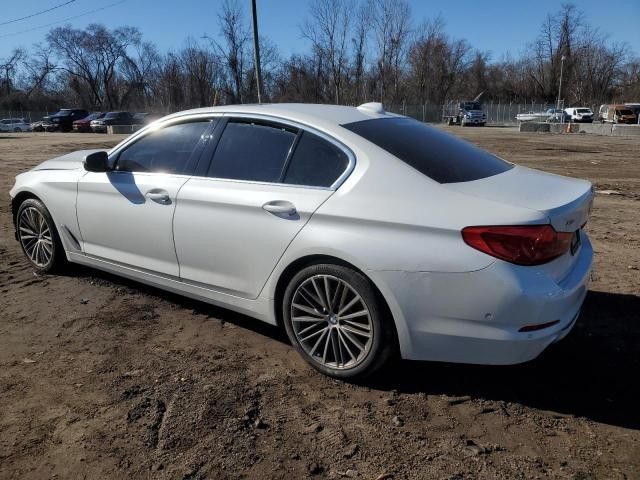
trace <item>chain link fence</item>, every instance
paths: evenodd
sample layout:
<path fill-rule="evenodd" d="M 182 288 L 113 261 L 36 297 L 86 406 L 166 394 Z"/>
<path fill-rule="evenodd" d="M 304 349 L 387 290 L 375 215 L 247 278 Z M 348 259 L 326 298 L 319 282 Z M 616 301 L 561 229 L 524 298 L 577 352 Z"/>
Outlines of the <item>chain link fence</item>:
<path fill-rule="evenodd" d="M 11 110 L 0 110 L 0 119 L 23 119 L 27 122 L 30 123 L 38 121 L 42 119 L 42 117 L 56 113 L 59 110 L 51 111 L 33 111 Z"/>
<path fill-rule="evenodd" d="M 513 103 L 483 103 L 482 108 L 487 116 L 487 125 L 502 126 L 514 126 L 518 124 L 517 115 L 532 112 L 536 113 L 545 112 L 549 109 L 556 108 L 556 104 L 536 103 L 519 104 Z M 408 105 L 406 104 L 385 106 L 385 110 L 391 112 L 408 116 L 424 122 L 435 123 L 443 122 L 443 117 L 453 111 L 457 111 L 457 106 L 459 102 L 450 102 L 443 105 L 428 104 L 418 105 Z M 585 105 L 589 108 L 596 114 L 598 110 L 598 105 Z M 564 108 L 562 102 L 559 108 Z"/>
<path fill-rule="evenodd" d="M 555 108 L 556 104 L 530 103 L 525 104 L 507 103 L 483 103 L 482 107 L 487 116 L 487 124 L 497 126 L 514 126 L 518 124 L 516 115 L 529 112 L 544 112 L 551 108 Z M 443 122 L 443 116 L 454 110 L 457 111 L 457 102 L 449 102 L 444 105 L 426 103 L 422 105 L 411 104 L 385 105 L 387 111 L 408 116 L 424 122 L 433 123 Z M 17 118 L 23 119 L 29 123 L 41 120 L 44 116 L 56 113 L 56 111 L 32 111 L 0 110 L 0 119 Z M 595 114 L 598 110 L 599 105 L 587 105 Z"/>

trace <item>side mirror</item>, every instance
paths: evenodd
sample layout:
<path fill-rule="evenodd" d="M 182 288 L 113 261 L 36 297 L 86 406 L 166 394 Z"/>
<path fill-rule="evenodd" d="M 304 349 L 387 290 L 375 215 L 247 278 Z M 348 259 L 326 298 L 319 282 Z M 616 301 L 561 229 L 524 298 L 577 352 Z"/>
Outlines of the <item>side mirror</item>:
<path fill-rule="evenodd" d="M 86 171 L 93 172 L 105 172 L 110 170 L 108 163 L 108 155 L 106 151 L 100 151 L 89 154 L 85 158 L 83 164 Z"/>

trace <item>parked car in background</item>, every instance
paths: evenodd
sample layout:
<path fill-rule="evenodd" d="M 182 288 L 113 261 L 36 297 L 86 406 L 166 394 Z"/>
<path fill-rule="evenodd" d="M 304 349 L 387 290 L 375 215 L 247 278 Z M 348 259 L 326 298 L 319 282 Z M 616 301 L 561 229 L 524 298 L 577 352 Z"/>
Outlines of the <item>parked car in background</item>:
<path fill-rule="evenodd" d="M 107 133 L 107 126 L 118 125 L 134 125 L 134 116 L 131 112 L 125 111 L 117 111 L 115 112 L 108 112 L 103 118 L 91 121 L 91 128 L 94 133 Z"/>
<path fill-rule="evenodd" d="M 564 122 L 568 121 L 568 116 L 564 110 L 560 109 L 550 108 L 543 112 L 536 112 L 532 111 L 520 113 L 516 115 L 516 120 L 519 122 Z"/>
<path fill-rule="evenodd" d="M 625 124 L 633 124 L 637 123 L 637 117 L 631 108 L 625 105 L 609 105 L 607 109 L 606 116 L 603 121 L 610 123 Z"/>
<path fill-rule="evenodd" d="M 640 103 L 625 103 L 625 105 L 631 109 L 636 116 L 637 123 L 640 123 Z"/>
<path fill-rule="evenodd" d="M 26 132 L 31 131 L 31 125 L 22 118 L 8 118 L 0 120 L 0 131 L 5 132 Z"/>
<path fill-rule="evenodd" d="M 62 109 L 55 114 L 49 117 L 48 121 L 43 123 L 44 131 L 51 132 L 55 131 L 66 132 L 71 131 L 73 122 L 80 119 L 84 118 L 88 115 L 88 111 L 81 109 Z"/>
<path fill-rule="evenodd" d="M 170 115 L 126 138 L 110 151 L 84 150 L 51 159 L 20 175 L 10 193 L 17 238 L 28 261 L 38 272 L 49 272 L 73 262 L 105 270 L 247 314 L 274 325 L 283 325 L 295 349 L 317 370 L 340 379 L 355 379 L 370 375 L 396 354 L 406 359 L 489 364 L 515 364 L 531 360 L 572 331 L 588 290 L 593 251 L 586 230 L 594 194 L 591 183 L 514 165 L 421 121 L 386 113 L 379 102 L 358 107 L 295 104 L 241 105 L 197 109 Z"/>
<path fill-rule="evenodd" d="M 91 121 L 103 118 L 107 114 L 104 112 L 94 112 L 81 119 L 77 120 L 73 122 L 73 131 L 78 132 L 92 132 Z"/>
<path fill-rule="evenodd" d="M 545 122 L 554 123 L 565 123 L 569 122 L 570 118 L 568 114 L 562 109 L 554 108 L 547 110 L 549 117 Z"/>
<path fill-rule="evenodd" d="M 44 124 L 48 123 L 50 116 L 43 116 L 41 120 L 37 121 L 31 123 L 31 130 L 34 132 L 43 132 L 45 131 Z"/>
<path fill-rule="evenodd" d="M 594 115 L 591 109 L 586 107 L 573 107 L 564 109 L 566 114 L 567 114 L 569 121 L 577 123 L 592 123 L 594 119 Z"/>
<path fill-rule="evenodd" d="M 133 125 L 146 125 L 155 121 L 163 117 L 165 115 L 159 114 L 142 112 L 138 112 L 133 114 Z"/>

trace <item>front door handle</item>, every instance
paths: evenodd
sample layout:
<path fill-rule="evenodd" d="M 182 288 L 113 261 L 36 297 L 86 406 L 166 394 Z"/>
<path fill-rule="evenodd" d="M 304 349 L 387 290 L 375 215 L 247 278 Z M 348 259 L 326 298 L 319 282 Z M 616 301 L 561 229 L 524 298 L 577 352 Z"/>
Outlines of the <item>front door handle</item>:
<path fill-rule="evenodd" d="M 280 200 L 276 200 L 265 203 L 262 207 L 265 211 L 275 214 L 280 215 L 295 215 L 297 212 L 295 205 L 290 202 Z"/>
<path fill-rule="evenodd" d="M 159 189 L 152 189 L 146 193 L 146 197 L 155 202 L 163 205 L 167 205 L 171 204 L 171 200 L 169 194 L 165 190 Z"/>

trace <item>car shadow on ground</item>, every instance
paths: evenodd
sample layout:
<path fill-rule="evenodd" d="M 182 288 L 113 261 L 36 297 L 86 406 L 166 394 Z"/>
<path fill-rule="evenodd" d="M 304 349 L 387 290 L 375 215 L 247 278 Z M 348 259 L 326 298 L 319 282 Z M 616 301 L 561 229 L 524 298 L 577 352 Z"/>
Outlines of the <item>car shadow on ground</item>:
<path fill-rule="evenodd" d="M 640 426 L 640 409 L 637 402 L 640 397 L 640 296 L 590 291 L 583 307 L 581 316 L 572 332 L 562 341 L 549 347 L 538 359 L 521 365 L 509 366 L 484 366 L 407 361 L 396 362 L 364 384 L 378 390 L 402 393 L 424 393 L 432 395 L 469 396 L 473 399 L 483 399 L 518 403 L 529 407 L 585 418 L 599 422 L 639 430 Z M 288 343 L 288 339 L 282 330 L 246 316 L 106 273 L 78 266 L 73 268 L 70 275 L 103 279 L 116 284 L 125 285 L 147 294 L 158 296 L 201 314 L 210 315 L 277 341 Z"/>
<path fill-rule="evenodd" d="M 571 333 L 563 340 L 551 346 L 536 360 L 517 366 L 480 366 L 423 362 L 404 362 L 403 368 L 387 371 L 375 381 L 376 388 L 401 392 L 421 392 L 513 402 L 539 409 L 588 418 L 595 421 L 640 430 L 640 410 L 638 400 L 640 393 L 640 296 L 597 292 L 589 292 L 577 324 Z"/>

